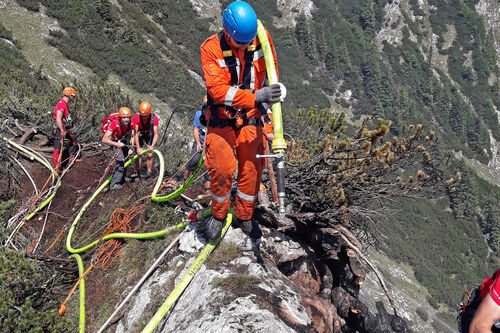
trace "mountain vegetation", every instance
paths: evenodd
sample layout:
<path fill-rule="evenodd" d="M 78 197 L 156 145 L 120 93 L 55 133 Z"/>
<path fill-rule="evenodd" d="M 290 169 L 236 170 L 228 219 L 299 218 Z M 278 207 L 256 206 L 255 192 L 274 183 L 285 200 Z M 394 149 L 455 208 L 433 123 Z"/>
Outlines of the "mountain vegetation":
<path fill-rule="evenodd" d="M 372 224 L 361 223 L 353 216 L 351 227 L 361 235 L 368 231 L 362 227 L 370 224 L 368 242 L 376 242 L 392 258 L 411 264 L 419 281 L 429 289 L 429 302 L 448 317 L 464 291 L 472 287 L 496 267 L 500 249 L 500 190 L 481 178 L 475 170 L 456 157 L 458 152 L 487 166 L 497 153 L 496 141 L 500 141 L 498 113 L 500 109 L 500 78 L 499 55 L 495 48 L 500 42 L 475 9 L 479 0 L 421 1 L 362 0 L 340 1 L 312 0 L 315 9 L 310 14 L 297 8 L 294 23 L 275 25 L 283 15 L 275 1 L 254 0 L 249 2 L 271 34 L 278 54 L 280 78 L 290 92 L 284 105 L 285 130 L 299 143 L 289 157 L 294 163 L 287 171 L 295 181 L 289 193 L 293 206 L 315 211 L 330 211 L 322 218 L 329 220 L 341 219 L 345 212 L 337 209 L 350 200 L 363 203 L 363 208 L 375 211 L 380 205 L 378 196 L 366 197 L 354 179 L 363 175 L 358 165 L 346 165 L 359 172 L 344 180 L 333 175 L 343 167 L 342 158 L 356 160 L 362 157 L 363 146 L 375 132 L 367 132 L 363 118 L 370 116 L 369 128 L 384 134 L 381 146 L 393 144 L 393 138 L 407 135 L 411 124 L 418 125 L 419 139 L 427 142 L 421 131 L 432 132 L 437 143 L 433 150 L 431 165 L 442 163 L 447 166 L 439 177 L 442 182 L 460 172 L 460 181 L 450 189 L 418 196 L 402 195 L 392 204 L 384 203 L 384 210 L 368 217 Z M 205 38 L 220 28 L 219 18 L 201 18 L 192 3 L 187 0 L 163 1 L 107 1 L 16 0 L 18 4 L 31 11 L 40 11 L 57 20 L 59 27 L 51 30 L 47 41 L 69 59 L 89 67 L 95 75 L 88 81 L 76 81 L 78 95 L 72 114 L 81 143 L 97 141 L 101 121 L 105 115 L 123 105 L 135 106 L 139 103 L 108 81 L 110 74 L 116 75 L 139 93 L 152 94 L 170 105 L 186 104 L 199 105 L 205 91 L 199 81 L 202 75 L 198 49 Z M 43 68 L 35 68 L 26 60 L 22 49 L 10 30 L 0 24 L 0 113 L 2 117 L 0 136 L 6 136 L 15 118 L 28 126 L 36 126 L 49 138 L 51 130 L 51 112 L 65 82 L 56 83 L 44 75 Z M 0 182 L 10 185 L 0 192 L 0 201 L 9 203 L 20 183 L 8 172 L 13 163 L 0 141 Z M 418 170 L 427 164 L 406 165 L 398 171 L 418 181 Z M 22 262 L 21 268 L 30 274 L 29 262 L 14 254 L 6 254 L 2 257 Z M 38 308 L 41 303 L 25 304 L 15 300 L 16 307 Z M 187 154 L 187 148 L 183 156 L 172 156 L 172 170 Z M 362 124 L 363 131 L 347 123 L 346 119 Z M 366 181 L 362 187 L 379 185 L 374 179 Z M 49 311 L 43 321 L 51 324 L 53 314 Z M 305 184 L 319 184 L 310 194 Z M 9 215 L 9 208 L 0 212 L 6 220 Z M 399 187 L 410 182 L 406 179 L 394 184 Z M 221 1 L 222 9 L 232 1 Z M 344 111 L 332 115 L 332 110 Z M 387 171 L 381 163 L 380 170 Z"/>

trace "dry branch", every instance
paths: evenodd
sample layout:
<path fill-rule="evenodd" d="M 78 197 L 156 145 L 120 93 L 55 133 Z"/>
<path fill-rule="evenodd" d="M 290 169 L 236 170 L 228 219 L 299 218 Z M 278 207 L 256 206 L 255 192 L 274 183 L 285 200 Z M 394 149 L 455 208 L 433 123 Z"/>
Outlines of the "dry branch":
<path fill-rule="evenodd" d="M 37 129 L 35 128 L 30 128 L 28 129 L 27 129 L 18 141 L 18 143 L 22 145 L 32 137 L 30 136 L 32 136 L 37 133 Z"/>
<path fill-rule="evenodd" d="M 397 311 L 393 300 L 386 286 L 382 276 L 381 275 L 376 268 L 363 254 L 349 239 L 341 230 L 338 230 L 339 232 L 340 237 L 344 240 L 349 247 L 357 253 L 359 257 L 363 259 L 370 267 L 373 271 L 377 277 L 383 289 L 385 294 L 389 301 L 393 309 L 394 313 L 394 315 L 397 315 Z"/>

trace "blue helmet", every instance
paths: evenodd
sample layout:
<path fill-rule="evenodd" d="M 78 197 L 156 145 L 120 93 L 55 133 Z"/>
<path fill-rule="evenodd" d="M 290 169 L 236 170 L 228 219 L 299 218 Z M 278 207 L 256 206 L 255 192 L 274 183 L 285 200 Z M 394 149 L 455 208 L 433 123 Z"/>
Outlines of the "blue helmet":
<path fill-rule="evenodd" d="M 226 8 L 222 15 L 223 26 L 231 37 L 238 42 L 244 43 L 252 41 L 257 36 L 257 17 L 252 7 L 247 3 L 243 1 L 234 1 Z"/>

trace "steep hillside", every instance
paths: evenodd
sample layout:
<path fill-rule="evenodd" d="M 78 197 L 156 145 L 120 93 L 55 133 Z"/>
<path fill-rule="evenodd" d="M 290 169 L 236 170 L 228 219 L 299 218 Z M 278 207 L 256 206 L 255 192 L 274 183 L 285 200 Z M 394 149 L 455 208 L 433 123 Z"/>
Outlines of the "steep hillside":
<path fill-rule="evenodd" d="M 443 177 L 449 177 L 454 170 L 462 173 L 461 184 L 428 200 L 402 198 L 385 206 L 388 210 L 372 219 L 377 239 L 368 239 L 395 262 L 371 255 L 384 268 L 385 276 L 397 283 L 390 266 L 410 264 L 416 280 L 398 287 L 399 306 L 410 305 L 402 311 L 412 330 L 421 332 L 453 325 L 454 307 L 464 291 L 476 284 L 496 266 L 500 250 L 500 154 L 500 4 L 495 0 L 440 1 L 436 0 L 365 0 L 337 1 L 317 0 L 277 1 L 251 0 L 251 4 L 271 34 L 277 50 L 280 79 L 287 87 L 289 94 L 284 105 L 285 132 L 295 138 L 306 152 L 316 151 L 328 136 L 324 124 L 339 123 L 345 118 L 350 124 L 360 124 L 364 115 L 391 120 L 391 135 L 401 136 L 410 124 L 422 124 L 426 132 L 432 130 L 440 142 L 440 151 L 434 160 L 447 162 Z M 147 99 L 162 117 L 162 134 L 168 143 L 161 148 L 168 162 L 168 171 L 173 171 L 183 163 L 189 150 L 191 112 L 199 105 L 204 93 L 198 48 L 205 38 L 221 29 L 221 10 L 232 1 L 194 0 L 156 1 L 90 0 L 63 2 L 56 0 L 1 0 L 0 5 L 0 66 L 2 78 L 0 111 L 13 124 L 15 118 L 27 125 L 38 127 L 42 134 L 50 133 L 50 122 L 44 114 L 52 109 L 63 85 L 75 84 L 80 92 L 73 111 L 82 143 L 91 144 L 98 139 L 99 124 L 104 115 L 124 104 L 136 108 L 140 100 Z M 181 104 L 189 105 L 181 108 L 168 130 L 163 126 L 175 107 Z M 127 319 L 120 324 L 125 332 L 141 319 Z M 307 324 L 292 327 L 311 328 L 310 320 L 298 314 L 295 320 Z M 212 311 L 216 314 L 236 305 L 221 303 Z M 380 300 L 380 294 L 365 294 L 371 305 Z M 406 174 L 417 172 L 420 166 L 416 165 L 400 171 Z M 153 305 L 141 304 L 148 314 L 161 300 L 155 300 Z M 231 276 L 231 268 L 208 274 Z M 352 233 L 363 236 L 364 232 L 354 222 Z M 417 283 L 423 285 L 418 290 L 422 297 L 413 297 Z M 372 209 L 380 203 L 375 200 L 366 207 Z M 2 193 L 1 201 L 8 199 L 11 193 Z M 39 138 L 33 137 L 29 144 L 37 145 Z M 288 166 L 289 174 L 298 169 L 294 166 Z M 171 323 L 169 327 L 182 327 L 180 323 Z M 260 297 L 267 287 L 259 286 Z M 179 273 L 176 266 L 169 276 Z M 271 315 L 280 312 L 272 307 Z M 316 186 L 326 193 L 321 183 Z M 349 127 L 349 135 L 357 130 Z M 12 124 L 11 130 L 20 133 Z M 119 282 L 113 288 L 122 288 Z"/>

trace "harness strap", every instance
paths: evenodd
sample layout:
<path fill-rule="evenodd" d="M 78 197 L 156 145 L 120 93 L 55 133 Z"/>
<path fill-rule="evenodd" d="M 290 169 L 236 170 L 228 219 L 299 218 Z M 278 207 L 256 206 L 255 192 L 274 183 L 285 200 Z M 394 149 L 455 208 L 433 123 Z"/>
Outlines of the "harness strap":
<path fill-rule="evenodd" d="M 230 72 L 231 78 L 231 86 L 246 89 L 253 89 L 255 84 L 253 77 L 254 76 L 253 65 L 255 51 L 260 50 L 260 45 L 256 47 L 255 45 L 250 44 L 245 51 L 245 67 L 244 69 L 242 82 L 240 85 L 240 69 L 241 65 L 233 53 L 230 46 L 227 42 L 224 35 L 224 31 L 223 30 L 218 33 L 219 44 L 224 56 L 224 61 Z M 243 116 L 243 124 L 240 126 L 236 126 L 236 122 L 234 118 L 237 112 L 235 108 L 221 104 L 216 104 L 213 99 L 207 91 L 207 105 L 210 106 L 212 118 L 210 122 L 210 127 L 214 127 L 221 128 L 229 126 L 235 128 L 240 128 L 244 126 L 263 126 L 262 121 L 258 118 L 254 118 L 248 119 L 246 115 L 246 110 L 242 110 Z M 233 118 L 227 119 L 219 119 L 216 109 L 219 107 L 223 107 L 233 115 Z"/>
<path fill-rule="evenodd" d="M 231 86 L 238 86 L 239 82 L 239 68 L 236 58 L 233 54 L 231 49 L 224 36 L 223 30 L 218 33 L 218 35 L 220 46 L 224 56 L 224 60 L 230 72 L 231 76 Z"/>
<path fill-rule="evenodd" d="M 263 127 L 263 123 L 261 119 L 259 118 L 251 118 L 243 117 L 243 124 L 240 126 L 236 126 L 236 120 L 235 118 L 227 119 L 221 119 L 217 117 L 210 121 L 210 127 L 214 128 L 218 128 L 231 127 L 236 130 L 246 126 L 254 126 L 259 127 L 257 126 Z"/>
<path fill-rule="evenodd" d="M 150 118 L 148 122 L 145 124 L 143 124 L 140 117 L 139 116 L 139 121 L 140 121 L 143 127 L 143 131 L 139 131 L 138 136 L 141 137 L 145 134 L 142 132 L 147 132 L 150 137 L 153 137 L 154 135 L 154 119 L 155 115 L 154 114 L 150 114 Z M 148 125 L 148 127 L 145 126 Z"/>
<path fill-rule="evenodd" d="M 115 139 L 116 140 L 120 142 L 124 142 L 122 141 L 125 140 L 125 142 L 129 142 L 131 137 L 131 132 L 132 132 L 130 122 L 126 127 L 126 133 L 127 134 L 123 135 L 123 127 L 121 124 L 120 120 L 118 118 L 119 129 L 120 127 L 120 132 L 122 135 L 123 136 L 119 139 L 116 139 L 116 136 Z"/>

